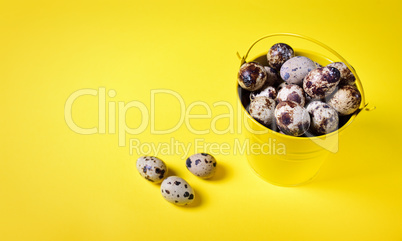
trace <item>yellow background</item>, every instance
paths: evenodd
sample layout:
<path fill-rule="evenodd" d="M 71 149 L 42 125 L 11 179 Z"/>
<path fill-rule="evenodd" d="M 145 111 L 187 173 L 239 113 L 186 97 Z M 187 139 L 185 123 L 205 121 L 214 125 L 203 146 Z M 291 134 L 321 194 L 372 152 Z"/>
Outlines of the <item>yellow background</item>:
<path fill-rule="evenodd" d="M 402 240 L 402 165 L 400 161 L 401 133 L 400 95 L 401 88 L 401 7 L 398 1 L 338 1 L 327 3 L 315 1 L 174 1 L 1 1 L 0 10 L 0 240 L 247 240 Z M 107 103 L 139 101 L 150 107 L 150 89 L 171 89 L 180 94 L 187 105 L 201 100 L 211 106 L 218 101 L 226 101 L 236 106 L 234 85 L 239 62 L 235 52 L 244 53 L 252 42 L 263 35 L 277 32 L 294 32 L 316 38 L 336 50 L 354 66 L 364 85 L 367 101 L 378 108 L 372 112 L 362 113 L 341 137 L 339 152 L 328 159 L 314 182 L 297 188 L 276 187 L 258 178 L 248 166 L 245 155 L 216 155 L 219 168 L 214 180 L 200 180 L 186 170 L 183 157 L 178 152 L 160 156 L 174 173 L 187 180 L 196 191 L 196 202 L 189 207 L 177 207 L 163 200 L 158 186 L 144 180 L 135 169 L 136 153 L 130 154 L 128 146 L 118 147 L 118 134 L 79 135 L 68 128 L 64 118 L 64 104 L 73 92 L 83 88 L 115 90 L 117 96 L 105 98 Z M 223 135 L 211 133 L 202 135 L 194 134 L 184 125 L 171 134 L 151 135 L 149 125 L 142 134 L 126 136 L 150 143 L 168 142 L 172 136 L 182 143 L 193 143 L 196 138 L 204 138 L 205 142 L 230 143 L 243 136 L 237 131 Z M 97 96 L 84 96 L 73 104 L 73 119 L 83 127 L 97 127 Z M 155 110 L 157 129 L 173 127 L 179 113 L 177 99 L 167 96 L 157 99 Z M 141 123 L 140 111 L 133 109 L 127 112 L 127 123 L 134 128 Z M 204 130 L 210 127 L 211 119 L 191 121 L 195 129 Z M 212 118 L 228 111 L 219 107 L 212 109 Z M 229 124 L 227 120 L 221 120 L 217 126 L 222 129 Z M 205 114 L 205 108 L 195 108 L 192 113 Z"/>

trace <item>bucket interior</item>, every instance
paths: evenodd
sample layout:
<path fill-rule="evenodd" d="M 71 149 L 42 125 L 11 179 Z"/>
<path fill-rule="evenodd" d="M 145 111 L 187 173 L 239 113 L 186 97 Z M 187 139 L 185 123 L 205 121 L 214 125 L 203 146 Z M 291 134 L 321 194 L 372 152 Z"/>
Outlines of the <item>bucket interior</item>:
<path fill-rule="evenodd" d="M 335 61 L 332 61 L 328 58 L 324 56 L 311 51 L 303 50 L 299 49 L 295 49 L 295 56 L 303 56 L 307 57 L 316 62 L 324 66 Z M 264 126 L 253 119 L 254 118 L 249 115 L 248 110 L 251 101 L 250 98 L 250 91 L 244 89 L 237 85 L 238 96 L 243 107 L 245 111 L 249 118 L 258 123 L 258 125 Z M 339 116 L 339 123 L 338 132 L 343 127 L 349 125 L 357 114 L 357 112 L 351 115 L 343 116 Z M 255 58 L 250 60 L 249 62 L 256 62 L 264 66 L 268 66 L 267 58 L 266 53 L 262 53 Z M 280 135 L 278 127 L 274 124 L 264 127 L 279 133 Z M 306 136 L 308 135 L 304 134 L 298 137 L 311 138 L 311 136 Z M 331 94 L 330 96 L 325 98 L 330 98 Z M 320 135 L 323 136 L 325 135 Z"/>

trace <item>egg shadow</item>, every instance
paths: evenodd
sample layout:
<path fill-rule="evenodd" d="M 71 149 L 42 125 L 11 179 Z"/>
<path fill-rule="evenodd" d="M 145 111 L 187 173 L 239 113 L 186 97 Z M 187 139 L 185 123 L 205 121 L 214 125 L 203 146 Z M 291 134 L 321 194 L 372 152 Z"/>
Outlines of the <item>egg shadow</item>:
<path fill-rule="evenodd" d="M 260 65 L 267 66 L 268 66 L 267 56 L 265 54 L 260 56 L 259 56 L 256 58 L 252 60 L 252 62 L 256 62 L 260 64 Z"/>
<path fill-rule="evenodd" d="M 205 179 L 208 181 L 219 181 L 225 178 L 227 173 L 227 170 L 225 166 L 219 163 L 216 168 L 216 171 L 213 177 L 209 179 Z"/>
<path fill-rule="evenodd" d="M 177 173 L 173 170 L 170 168 L 168 169 L 168 173 L 166 177 L 175 176 L 177 176 Z"/>
<path fill-rule="evenodd" d="M 194 201 L 191 203 L 187 205 L 183 206 L 184 207 L 191 208 L 195 208 L 201 206 L 202 202 L 202 195 L 199 194 L 199 192 L 193 189 L 194 195 Z"/>

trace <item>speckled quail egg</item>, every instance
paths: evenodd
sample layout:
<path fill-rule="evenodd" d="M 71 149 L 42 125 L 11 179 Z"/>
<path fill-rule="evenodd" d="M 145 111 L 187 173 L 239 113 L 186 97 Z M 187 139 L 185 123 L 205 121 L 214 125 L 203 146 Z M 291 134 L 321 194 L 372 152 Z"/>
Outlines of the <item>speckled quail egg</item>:
<path fill-rule="evenodd" d="M 155 183 L 159 183 L 167 176 L 168 170 L 167 166 L 166 165 L 163 161 L 156 157 L 152 156 L 143 156 L 138 158 L 136 163 L 136 167 L 141 176 L 150 181 Z"/>
<path fill-rule="evenodd" d="M 206 153 L 197 153 L 187 158 L 186 162 L 186 166 L 189 171 L 193 174 L 199 177 L 206 179 L 213 177 L 216 171 L 217 162 L 215 158 L 211 155 Z"/>
<path fill-rule="evenodd" d="M 294 57 L 294 50 L 288 45 L 284 43 L 277 43 L 272 46 L 269 50 L 267 54 L 267 59 L 269 66 L 277 70 L 280 70 L 281 66 L 289 59 L 293 57 Z"/>
<path fill-rule="evenodd" d="M 292 101 L 284 101 L 279 103 L 276 107 L 275 112 L 275 117 L 277 125 L 282 132 L 288 135 L 296 136 L 300 136 L 304 134 L 309 128 L 310 124 L 310 117 L 308 111 L 303 107 L 296 103 Z"/>
<path fill-rule="evenodd" d="M 318 99 L 323 98 L 329 95 L 334 91 L 338 84 L 340 79 L 340 74 L 339 70 L 333 67 L 321 67 L 323 68 L 318 68 L 311 71 L 305 77 L 303 81 L 303 89 L 308 95 L 314 99 Z"/>
<path fill-rule="evenodd" d="M 319 101 L 313 101 L 308 104 L 306 108 L 310 115 L 311 119 L 310 129 L 313 134 L 320 135 L 330 133 L 338 128 L 339 119 L 337 111 L 330 106 L 326 103 Z"/>
<path fill-rule="evenodd" d="M 303 107 L 305 104 L 305 95 L 304 91 L 300 86 L 293 84 L 289 84 L 285 86 L 278 92 L 277 99 L 278 102 L 285 101 L 293 101 L 299 104 Z"/>
<path fill-rule="evenodd" d="M 278 73 L 275 69 L 268 66 L 264 66 L 264 68 L 267 74 L 267 78 L 266 82 L 264 86 L 272 86 L 277 82 L 279 78 Z"/>
<path fill-rule="evenodd" d="M 333 62 L 333 63 L 326 65 L 328 66 L 337 68 L 340 72 L 340 80 L 339 85 L 354 85 L 355 81 L 355 77 L 351 71 L 346 65 L 345 63 L 341 62 Z"/>
<path fill-rule="evenodd" d="M 267 73 L 264 67 L 261 65 L 257 63 L 253 62 L 248 62 L 250 63 L 244 63 L 241 67 L 238 73 L 238 82 L 240 86 L 244 89 L 251 91 L 254 91 L 259 89 L 266 83 L 267 77 Z"/>
<path fill-rule="evenodd" d="M 361 95 L 359 91 L 356 87 L 349 85 L 344 85 L 339 88 L 330 99 L 327 103 L 334 108 L 339 114 L 340 115 L 348 115 L 353 113 L 359 108 L 361 101 Z"/>
<path fill-rule="evenodd" d="M 252 117 L 256 120 L 262 124 L 266 126 L 270 125 L 273 121 L 274 119 L 275 101 L 272 99 L 265 96 L 258 96 L 260 97 L 255 97 L 251 102 L 249 108 L 249 112 Z"/>
<path fill-rule="evenodd" d="M 274 100 L 275 100 L 277 96 L 277 92 L 275 88 L 271 86 L 268 86 L 264 88 L 259 90 L 260 91 L 251 92 L 250 95 L 250 100 L 252 100 L 256 97 L 261 96 L 265 96 Z"/>
<path fill-rule="evenodd" d="M 286 86 L 288 84 L 285 82 L 280 83 L 277 87 L 277 92 L 279 92 L 282 88 Z"/>
<path fill-rule="evenodd" d="M 160 190 L 162 195 L 164 199 L 171 203 L 173 203 L 179 205 L 185 205 L 189 204 L 193 201 L 195 197 L 194 192 L 191 186 L 183 179 L 179 177 L 175 176 L 169 176 L 162 182 Z"/>
<path fill-rule="evenodd" d="M 311 71 L 317 68 L 314 62 L 308 58 L 303 56 L 296 56 L 286 61 L 282 66 L 280 70 L 280 75 L 283 80 L 289 84 L 294 84 L 301 85 L 303 81 L 303 78 Z"/>

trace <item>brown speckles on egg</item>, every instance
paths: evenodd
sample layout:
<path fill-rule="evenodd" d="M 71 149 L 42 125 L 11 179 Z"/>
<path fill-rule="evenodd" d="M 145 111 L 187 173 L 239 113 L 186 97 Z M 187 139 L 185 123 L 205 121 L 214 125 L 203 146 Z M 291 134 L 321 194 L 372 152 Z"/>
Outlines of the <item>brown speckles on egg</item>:
<path fill-rule="evenodd" d="M 249 112 L 252 117 L 264 125 L 269 125 L 273 122 L 274 118 L 275 101 L 272 99 L 265 96 L 258 96 L 253 99 L 250 104 L 249 108 Z"/>
<path fill-rule="evenodd" d="M 175 176 L 171 176 L 169 177 L 168 177 L 162 182 L 161 187 L 161 193 L 164 198 L 169 202 L 179 205 L 185 205 L 189 204 L 193 201 L 194 197 L 194 192 L 190 185 L 183 179 L 179 177 Z M 192 197 L 191 199 L 188 197 Z M 171 184 L 173 183 L 174 185 Z"/>
<path fill-rule="evenodd" d="M 318 99 L 323 98 L 331 94 L 336 88 L 340 78 L 340 72 L 336 68 L 330 67 L 322 67 L 311 71 L 303 80 L 303 86 L 304 90 L 310 97 L 314 99 Z"/>
<path fill-rule="evenodd" d="M 303 107 L 296 103 L 291 101 L 281 101 L 277 106 L 275 110 L 275 116 L 276 122 L 280 130 L 284 133 L 288 135 L 297 136 L 301 136 L 307 131 L 310 124 L 310 117 L 307 111 Z"/>
<path fill-rule="evenodd" d="M 353 86 L 349 85 L 344 85 L 339 88 L 334 94 L 328 102 L 328 104 L 336 110 L 339 114 L 340 115 L 348 115 L 353 113 L 359 108 L 361 101 L 361 95 L 358 89 Z"/>
<path fill-rule="evenodd" d="M 272 99 L 275 100 L 277 96 L 277 92 L 275 88 L 271 86 L 266 86 L 268 87 L 263 87 L 261 90 L 252 92 L 250 94 L 250 100 L 252 100 L 256 97 L 260 96 L 264 96 Z"/>
<path fill-rule="evenodd" d="M 305 103 L 305 95 L 304 91 L 300 86 L 292 84 L 288 84 L 279 91 L 277 96 L 277 100 L 278 102 L 285 101 L 292 101 L 297 103 L 304 107 Z"/>
<path fill-rule="evenodd" d="M 346 65 L 345 63 L 341 62 L 334 62 L 332 63 L 327 65 L 327 67 L 333 67 L 339 70 L 340 72 L 340 80 L 339 85 L 353 85 L 355 82 L 355 77 L 351 71 Z"/>
<path fill-rule="evenodd" d="M 288 84 L 285 82 L 281 82 L 277 87 L 277 92 L 278 92 Z"/>
<path fill-rule="evenodd" d="M 281 69 L 282 64 L 286 62 L 290 58 L 294 57 L 294 50 L 288 45 L 284 43 L 277 43 L 272 46 L 269 50 L 267 54 L 267 59 L 269 66 L 277 70 Z"/>
<path fill-rule="evenodd" d="M 313 134 L 318 135 L 326 134 L 332 132 L 338 128 L 339 119 L 337 111 L 331 107 L 326 103 L 319 101 L 312 101 L 306 108 L 309 113 L 311 117 L 311 122 L 310 129 Z"/>
<path fill-rule="evenodd" d="M 284 113 L 282 113 L 280 117 L 282 123 L 286 125 L 288 125 L 292 123 L 293 121 L 293 119 L 291 115 L 289 114 L 291 113 L 286 112 Z"/>
<path fill-rule="evenodd" d="M 205 179 L 210 178 L 215 174 L 216 170 L 216 165 L 217 161 L 216 160 L 212 155 L 205 153 L 198 153 L 189 157 L 188 159 L 194 162 L 195 162 L 199 161 L 197 165 L 193 165 L 189 167 L 187 164 L 187 169 L 193 174 L 200 177 Z"/>
<path fill-rule="evenodd" d="M 296 102 L 300 104 L 301 104 L 302 97 L 305 98 L 303 97 L 305 96 L 301 96 L 295 92 L 291 92 L 293 93 L 290 93 L 287 99 L 287 100 Z"/>
<path fill-rule="evenodd" d="M 265 68 L 261 65 L 257 63 L 251 62 L 247 63 L 244 63 L 241 67 L 238 73 L 238 82 L 240 86 L 244 89 L 251 91 L 254 91 L 260 89 L 266 82 L 267 78 L 267 74 Z"/>
<path fill-rule="evenodd" d="M 141 176 L 150 181 L 157 183 L 159 183 L 166 177 L 167 173 L 167 167 L 163 161 L 156 157 L 150 156 L 143 156 L 138 158 L 136 163 L 136 167 Z"/>
<path fill-rule="evenodd" d="M 278 81 L 279 75 L 278 77 L 278 73 L 275 69 L 268 66 L 264 66 L 265 72 L 266 70 L 267 78 L 266 82 L 263 87 L 272 86 Z"/>

